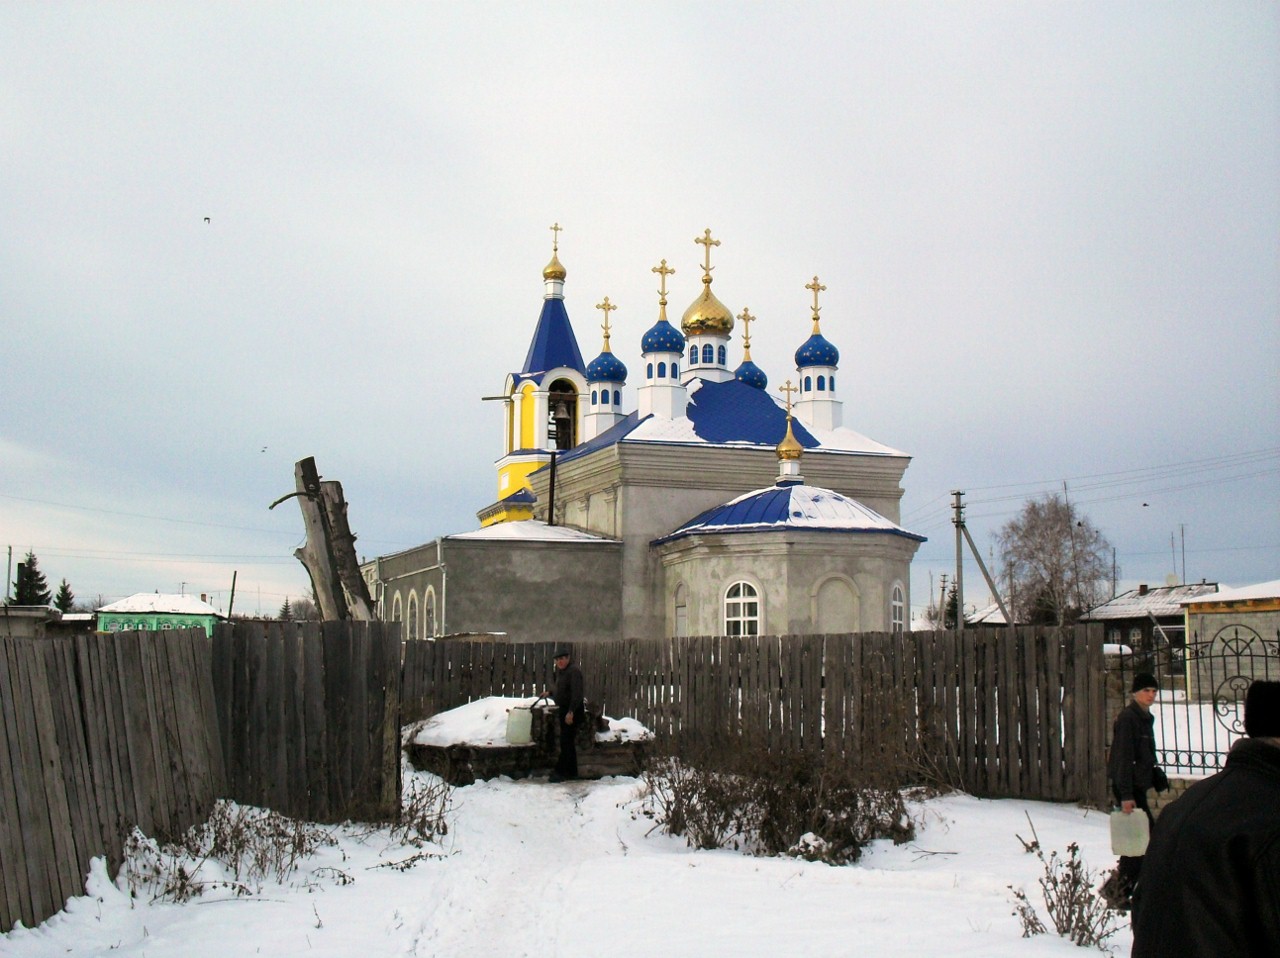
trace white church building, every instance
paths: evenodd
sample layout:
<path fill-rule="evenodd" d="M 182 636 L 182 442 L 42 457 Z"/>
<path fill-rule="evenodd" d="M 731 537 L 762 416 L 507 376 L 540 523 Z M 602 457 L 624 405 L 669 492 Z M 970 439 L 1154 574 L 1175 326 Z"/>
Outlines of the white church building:
<path fill-rule="evenodd" d="M 612 350 L 607 297 L 601 353 L 585 363 L 567 311 L 557 241 L 543 273 L 544 297 L 523 367 L 505 377 L 502 456 L 497 461 L 498 499 L 478 512 L 480 527 L 367 562 L 362 567 L 381 617 L 403 621 L 410 636 L 500 632 L 517 641 L 581 641 L 685 635 L 803 634 L 902 630 L 908 627 L 910 563 L 923 538 L 899 526 L 902 480 L 910 456 L 846 427 L 839 390 L 839 351 L 820 332 L 820 282 L 813 278 L 810 329 L 795 351 L 795 379 L 773 388 L 750 356 L 750 312 L 735 315 L 712 292 L 712 250 L 720 243 L 707 231 L 694 242 L 702 246 L 702 289 L 675 327 L 667 318 L 667 260 L 652 268 L 659 280 L 656 320 L 640 339 L 634 375 Z M 731 342 L 738 323 L 742 326 L 742 355 L 731 363 Z M 633 385 L 637 401 L 628 409 L 625 394 Z"/>

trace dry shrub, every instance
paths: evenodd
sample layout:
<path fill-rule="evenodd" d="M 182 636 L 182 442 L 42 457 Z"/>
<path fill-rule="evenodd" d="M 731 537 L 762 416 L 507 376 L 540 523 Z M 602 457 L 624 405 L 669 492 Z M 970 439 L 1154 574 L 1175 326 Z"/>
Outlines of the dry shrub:
<path fill-rule="evenodd" d="M 702 849 L 729 847 L 767 856 L 794 856 L 841 865 L 857 861 L 868 843 L 884 837 L 900 843 L 914 837 L 914 827 L 899 789 L 870 774 L 856 771 L 844 764 L 801 753 L 772 753 L 763 747 L 745 747 L 706 751 L 693 758 L 670 755 L 653 760 L 644 776 L 643 811 L 669 834 L 685 836 L 689 846 Z"/>

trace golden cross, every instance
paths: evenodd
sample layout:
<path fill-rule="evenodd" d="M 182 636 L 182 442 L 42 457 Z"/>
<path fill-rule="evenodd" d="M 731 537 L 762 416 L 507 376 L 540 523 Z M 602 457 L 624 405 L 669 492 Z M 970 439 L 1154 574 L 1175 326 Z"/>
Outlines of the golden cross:
<path fill-rule="evenodd" d="M 819 292 L 828 289 L 825 285 L 820 284 L 818 277 L 815 275 L 811 284 L 806 284 L 805 288 L 813 291 L 814 300 L 813 311 L 815 320 L 817 319 L 820 308 L 818 304 L 818 300 Z"/>
<path fill-rule="evenodd" d="M 783 386 L 778 387 L 778 391 L 786 394 L 786 406 L 788 419 L 791 419 L 791 407 L 792 403 L 790 394 L 799 390 L 793 386 L 789 378 Z"/>
<path fill-rule="evenodd" d="M 557 221 L 550 229 L 553 231 L 553 253 L 558 251 L 558 232 L 562 230 Z"/>
<path fill-rule="evenodd" d="M 601 309 L 604 313 L 604 323 L 603 325 L 605 349 L 607 352 L 610 336 L 609 313 L 619 308 L 610 302 L 608 296 L 605 296 L 602 303 L 596 304 L 596 309 Z"/>
<path fill-rule="evenodd" d="M 756 317 L 752 316 L 749 312 L 748 308 L 744 306 L 742 313 L 737 317 L 743 324 L 744 329 L 743 340 L 744 350 L 749 350 L 750 339 L 749 330 L 749 326 L 751 322 L 756 321 Z"/>
<path fill-rule="evenodd" d="M 675 273 L 675 269 L 667 266 L 667 261 L 662 259 L 660 265 L 652 268 L 653 272 L 659 274 L 661 286 L 659 291 L 660 295 L 660 305 L 666 305 L 666 296 L 667 292 L 666 285 L 666 277 Z"/>
<path fill-rule="evenodd" d="M 695 238 L 694 242 L 705 247 L 704 274 L 704 282 L 709 282 L 712 268 L 710 264 L 710 258 L 711 246 L 720 246 L 720 241 L 712 238 L 711 231 L 708 227 L 704 233 L 704 237 Z"/>

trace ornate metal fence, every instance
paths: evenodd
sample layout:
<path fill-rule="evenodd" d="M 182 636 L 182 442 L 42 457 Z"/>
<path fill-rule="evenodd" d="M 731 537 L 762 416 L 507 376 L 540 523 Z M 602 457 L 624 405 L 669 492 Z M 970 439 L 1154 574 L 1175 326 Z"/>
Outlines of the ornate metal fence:
<path fill-rule="evenodd" d="M 1221 769 L 1232 743 L 1244 735 L 1243 702 L 1249 686 L 1256 680 L 1280 681 L 1280 629 L 1268 636 L 1243 623 L 1230 623 L 1205 633 L 1194 632 L 1184 645 L 1159 644 L 1155 649 L 1118 652 L 1107 656 L 1109 708 L 1113 715 L 1126 702 L 1134 674 L 1149 671 L 1157 677 L 1161 690 L 1154 707 L 1159 762 L 1170 773 L 1211 773 Z"/>

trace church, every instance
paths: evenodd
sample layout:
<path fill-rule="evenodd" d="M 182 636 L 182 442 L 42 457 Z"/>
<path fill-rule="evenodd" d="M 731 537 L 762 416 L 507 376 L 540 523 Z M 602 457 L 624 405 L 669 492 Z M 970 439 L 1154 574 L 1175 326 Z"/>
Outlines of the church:
<path fill-rule="evenodd" d="M 909 613 L 910 562 L 924 538 L 898 525 L 908 455 L 864 436 L 844 424 L 839 389 L 839 351 L 820 331 L 820 280 L 812 280 L 811 328 L 794 353 L 795 378 L 771 390 L 765 373 L 751 360 L 749 310 L 734 315 L 713 292 L 712 253 L 721 244 L 708 229 L 693 241 L 701 247 L 701 291 L 674 326 L 667 318 L 667 260 L 652 268 L 658 283 L 656 320 L 641 338 L 635 373 L 613 352 L 609 314 L 615 307 L 604 297 L 601 351 L 585 363 L 565 303 L 566 268 L 560 263 L 556 224 L 550 261 L 543 270 L 544 296 L 522 369 L 507 374 L 501 397 L 504 454 L 497 461 L 497 499 L 477 512 L 480 527 L 363 563 L 361 568 L 381 618 L 404 622 L 409 637 L 499 633 L 515 641 L 572 641 L 693 635 L 805 634 L 905 630 Z M 742 348 L 737 365 L 731 365 L 730 343 L 740 323 Z M 629 409 L 625 392 L 633 383 L 637 400 Z"/>

